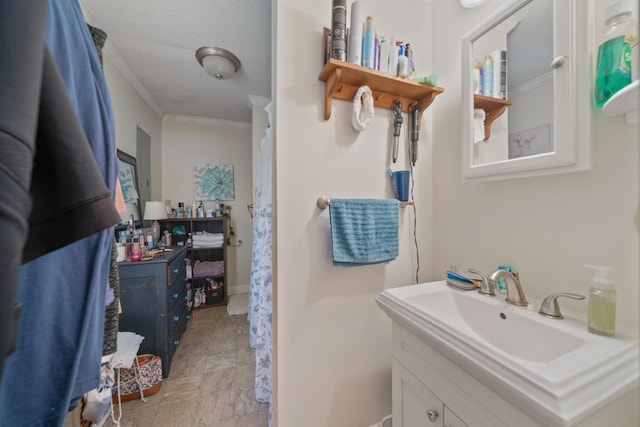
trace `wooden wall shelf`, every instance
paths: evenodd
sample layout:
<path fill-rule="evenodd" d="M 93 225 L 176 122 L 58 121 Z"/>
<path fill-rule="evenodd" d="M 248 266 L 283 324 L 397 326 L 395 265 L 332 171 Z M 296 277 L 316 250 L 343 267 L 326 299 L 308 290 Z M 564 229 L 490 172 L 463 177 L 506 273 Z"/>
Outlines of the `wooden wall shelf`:
<path fill-rule="evenodd" d="M 512 101 L 480 95 L 474 94 L 474 108 L 479 108 L 485 111 L 484 131 L 485 137 L 484 141 L 488 140 L 490 136 L 491 125 L 494 120 L 504 113 L 507 107 L 512 105 Z"/>
<path fill-rule="evenodd" d="M 330 58 L 319 75 L 319 80 L 325 81 L 325 121 L 331 117 L 332 98 L 340 99 L 352 102 L 357 90 L 362 86 L 367 85 L 372 91 L 375 106 L 390 109 L 396 100 L 401 100 L 404 112 L 408 112 L 417 107 L 419 111 L 419 123 L 421 123 L 422 113 L 444 89 L 440 87 L 419 83 L 410 79 L 397 77 L 387 73 L 372 70 L 368 68 Z"/>

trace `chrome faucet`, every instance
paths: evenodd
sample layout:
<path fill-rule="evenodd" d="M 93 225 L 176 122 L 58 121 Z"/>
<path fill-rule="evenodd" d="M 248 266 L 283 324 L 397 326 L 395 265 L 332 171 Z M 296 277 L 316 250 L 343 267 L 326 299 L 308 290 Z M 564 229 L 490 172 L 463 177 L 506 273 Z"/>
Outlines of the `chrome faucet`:
<path fill-rule="evenodd" d="M 495 296 L 494 288 L 495 282 L 488 279 L 486 275 L 484 275 L 481 271 L 471 268 L 467 269 L 470 273 L 479 275 L 482 279 L 481 283 L 480 283 L 478 292 L 482 295 L 489 296 Z"/>
<path fill-rule="evenodd" d="M 499 278 L 504 278 L 506 282 L 507 295 L 506 302 L 518 306 L 527 306 L 528 304 L 517 273 L 512 273 L 506 270 L 499 269 L 489 274 L 488 279 L 496 282 Z"/>
<path fill-rule="evenodd" d="M 577 294 L 560 292 L 561 293 L 555 293 L 548 296 L 544 299 L 539 310 L 539 314 L 546 317 L 554 319 L 563 319 L 557 299 L 560 297 L 567 297 L 572 299 L 581 300 L 585 299 L 585 296 Z"/>

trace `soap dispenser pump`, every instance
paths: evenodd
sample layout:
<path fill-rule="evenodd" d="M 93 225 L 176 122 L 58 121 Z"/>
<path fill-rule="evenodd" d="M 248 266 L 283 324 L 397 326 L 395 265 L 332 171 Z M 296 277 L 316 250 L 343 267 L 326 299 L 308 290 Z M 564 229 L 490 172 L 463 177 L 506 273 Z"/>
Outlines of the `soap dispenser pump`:
<path fill-rule="evenodd" d="M 588 314 L 588 328 L 589 332 L 601 335 L 612 336 L 615 334 L 616 304 L 616 297 L 615 286 L 611 278 L 612 269 L 604 266 L 590 265 L 586 264 L 585 267 L 595 269 L 595 274 L 592 279 L 592 283 L 589 291 Z"/>

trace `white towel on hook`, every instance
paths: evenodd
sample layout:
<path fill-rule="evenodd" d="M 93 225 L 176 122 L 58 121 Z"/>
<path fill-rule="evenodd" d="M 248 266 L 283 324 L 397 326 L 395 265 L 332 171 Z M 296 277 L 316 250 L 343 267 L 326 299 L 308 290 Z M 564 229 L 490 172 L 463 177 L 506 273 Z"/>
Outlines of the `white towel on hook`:
<path fill-rule="evenodd" d="M 474 143 L 478 143 L 484 141 L 485 137 L 484 126 L 486 114 L 483 109 L 474 109 L 473 124 L 474 139 Z"/>

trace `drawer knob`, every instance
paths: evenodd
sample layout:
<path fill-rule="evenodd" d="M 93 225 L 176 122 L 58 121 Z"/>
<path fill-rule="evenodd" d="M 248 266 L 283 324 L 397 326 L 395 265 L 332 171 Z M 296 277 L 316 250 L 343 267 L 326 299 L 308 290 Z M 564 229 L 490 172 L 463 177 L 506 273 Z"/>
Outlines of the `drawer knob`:
<path fill-rule="evenodd" d="M 174 296 L 173 297 L 176 299 L 177 299 L 179 295 L 180 294 L 176 293 L 172 295 Z"/>
<path fill-rule="evenodd" d="M 185 301 L 189 300 L 188 299 L 188 295 L 185 295 L 184 298 Z"/>
<path fill-rule="evenodd" d="M 178 322 L 179 320 L 179 316 L 174 316 L 173 319 L 174 322 Z"/>
<path fill-rule="evenodd" d="M 430 422 L 435 422 L 439 416 L 438 411 L 434 409 L 427 411 L 427 416 Z"/>
<path fill-rule="evenodd" d="M 172 271 L 177 274 L 179 270 L 179 268 L 176 268 Z"/>
<path fill-rule="evenodd" d="M 174 345 L 178 345 L 180 341 L 178 340 L 176 340 L 172 343 L 174 343 Z"/>
<path fill-rule="evenodd" d="M 186 318 L 188 321 L 191 317 L 191 315 L 187 315 Z"/>

